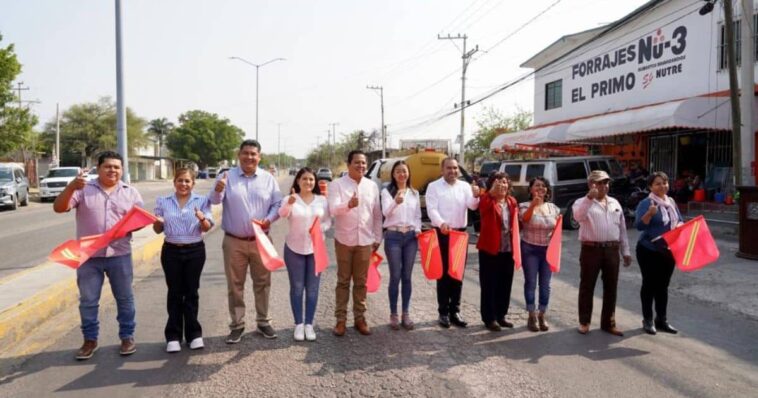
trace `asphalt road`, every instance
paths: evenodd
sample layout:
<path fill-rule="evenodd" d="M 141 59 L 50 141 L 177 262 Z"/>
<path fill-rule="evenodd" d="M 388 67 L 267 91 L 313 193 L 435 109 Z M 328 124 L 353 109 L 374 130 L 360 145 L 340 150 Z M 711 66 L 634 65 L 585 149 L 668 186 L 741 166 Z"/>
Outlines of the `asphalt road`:
<path fill-rule="evenodd" d="M 552 327 L 546 334 L 526 331 L 521 272 L 515 274 L 509 318 L 517 327 L 498 333 L 487 332 L 479 323 L 479 288 L 476 250 L 470 247 L 461 310 L 471 324 L 469 328 L 444 330 L 436 325 L 435 283 L 425 280 L 418 265 L 414 271 L 412 310 L 418 328 L 412 332 L 388 330 L 387 267 L 382 265 L 383 281 L 379 293 L 369 295 L 367 318 L 375 333 L 369 337 L 360 336 L 351 327 L 343 338 L 332 337 L 336 267 L 332 264 L 322 276 L 316 323 L 318 341 L 297 343 L 291 339 L 293 327 L 288 297 L 289 284 L 285 270 L 274 271 L 269 309 L 280 338 L 269 341 L 250 331 L 254 313 L 250 281 L 246 285 L 248 329 L 240 344 L 231 346 L 224 343 L 227 332 L 226 285 L 220 248 L 222 235 L 218 229 L 206 238 L 208 254 L 200 289 L 200 317 L 206 342 L 205 350 L 166 354 L 162 328 L 165 323 L 165 282 L 160 268 L 135 284 L 138 352 L 129 358 L 119 357 L 114 305 L 101 308 L 101 348 L 90 361 L 76 362 L 72 356 L 81 343 L 77 312 L 50 322 L 56 327 L 41 327 L 38 338 L 58 340 L 42 353 L 26 357 L 0 360 L 0 397 L 201 397 L 300 396 L 326 397 L 359 396 L 636 397 L 753 397 L 758 389 L 758 321 L 697 300 L 679 290 L 692 279 L 677 271 L 672 281 L 668 318 L 682 332 L 678 335 L 648 336 L 641 331 L 639 304 L 640 275 L 637 265 L 621 270 L 616 321 L 626 333 L 623 339 L 598 331 L 600 302 L 596 294 L 593 328 L 585 337 L 575 332 L 579 249 L 574 231 L 565 233 L 562 271 L 553 280 L 549 316 Z M 271 232 L 276 246 L 281 249 L 286 223 L 276 222 Z"/>
<path fill-rule="evenodd" d="M 38 198 L 33 198 L 28 207 L 20 207 L 16 210 L 0 210 L 0 272 L 0 278 L 40 264 L 46 261 L 46 257 L 55 246 L 67 240 L 75 237 L 75 223 L 73 211 L 65 214 L 57 214 L 52 209 L 52 202 L 40 203 Z M 147 209 L 153 210 L 156 196 L 168 194 L 174 190 L 170 181 L 160 182 L 143 182 L 134 184 L 142 195 Z M 195 191 L 205 194 L 210 190 L 211 180 L 198 180 Z"/>

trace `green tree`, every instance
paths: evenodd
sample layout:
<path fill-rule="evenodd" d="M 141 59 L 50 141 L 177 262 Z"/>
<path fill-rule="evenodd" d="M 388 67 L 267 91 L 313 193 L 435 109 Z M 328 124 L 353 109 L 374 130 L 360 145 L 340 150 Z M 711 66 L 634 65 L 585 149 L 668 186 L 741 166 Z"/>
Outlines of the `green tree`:
<path fill-rule="evenodd" d="M 356 149 L 367 150 L 371 143 L 372 138 L 378 134 L 367 134 L 362 130 L 357 130 L 346 135 L 343 134 L 339 141 L 335 145 L 327 144 L 322 144 L 310 151 L 306 158 L 306 165 L 313 168 L 327 167 L 335 171 L 340 166 L 345 164 L 349 152 Z"/>
<path fill-rule="evenodd" d="M 202 170 L 208 166 L 214 166 L 223 160 L 231 160 L 235 158 L 235 152 L 244 136 L 243 131 L 236 126 L 232 125 L 228 119 L 222 118 L 215 114 L 199 110 L 191 110 L 179 116 L 179 126 L 169 133 L 167 137 L 167 146 L 175 158 L 187 159 L 195 162 Z"/>
<path fill-rule="evenodd" d="M 94 156 L 105 150 L 115 150 L 117 145 L 116 124 L 116 106 L 110 97 L 101 97 L 98 102 L 78 104 L 72 106 L 62 113 L 60 125 L 61 152 L 62 164 L 77 164 L 83 167 L 89 166 Z M 135 114 L 131 109 L 127 107 L 127 145 L 130 154 L 134 154 L 137 149 L 149 143 L 144 131 L 146 121 Z M 52 120 L 46 124 L 43 138 L 47 147 L 51 149 L 55 139 L 56 120 Z"/>
<path fill-rule="evenodd" d="M 471 139 L 467 141 L 464 148 L 465 152 L 465 158 L 473 164 L 474 160 L 490 157 L 491 153 L 490 149 L 490 145 L 496 136 L 507 133 L 520 131 L 530 126 L 532 121 L 532 113 L 521 110 L 510 116 L 505 116 L 498 110 L 492 107 L 487 107 L 484 111 L 476 120 L 478 130 Z"/>
<path fill-rule="evenodd" d="M 161 152 L 159 156 L 163 158 L 162 150 L 165 140 L 168 135 L 175 126 L 165 118 L 157 118 L 159 119 L 154 119 L 149 122 L 148 123 L 147 131 L 155 137 L 158 141 L 159 145 L 159 149 Z"/>
<path fill-rule="evenodd" d="M 37 118 L 26 108 L 19 106 L 11 106 L 16 98 L 12 90 L 12 83 L 21 71 L 21 66 L 16 57 L 13 44 L 9 44 L 6 48 L 0 47 L 0 154 L 22 149 L 25 155 L 35 149 L 37 141 L 37 134 L 32 131 L 33 126 L 37 124 Z M 0 35 L 0 43 L 2 40 L 2 35 Z"/>

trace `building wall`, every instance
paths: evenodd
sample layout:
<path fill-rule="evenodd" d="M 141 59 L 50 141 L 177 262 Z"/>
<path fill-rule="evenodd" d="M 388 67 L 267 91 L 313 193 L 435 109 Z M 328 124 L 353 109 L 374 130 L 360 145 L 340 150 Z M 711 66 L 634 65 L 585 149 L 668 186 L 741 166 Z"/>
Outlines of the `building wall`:
<path fill-rule="evenodd" d="M 672 0 L 664 2 L 615 30 L 575 50 L 569 55 L 537 71 L 535 75 L 534 119 L 536 125 L 594 115 L 728 90 L 729 86 L 727 70 L 719 70 L 719 42 L 724 18 L 721 5 L 705 16 L 699 15 L 698 10 L 705 3 L 686 0 Z M 559 80 L 562 84 L 561 107 L 545 110 L 546 84 Z M 740 18 L 739 2 L 735 2 L 735 18 Z M 729 112 L 728 107 L 715 107 L 714 112 Z"/>

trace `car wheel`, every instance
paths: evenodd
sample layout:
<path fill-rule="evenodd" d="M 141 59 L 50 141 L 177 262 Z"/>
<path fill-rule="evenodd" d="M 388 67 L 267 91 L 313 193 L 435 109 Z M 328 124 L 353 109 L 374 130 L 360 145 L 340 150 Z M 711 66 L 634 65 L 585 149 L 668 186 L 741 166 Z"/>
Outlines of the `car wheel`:
<path fill-rule="evenodd" d="M 18 196 L 16 195 L 11 198 L 13 198 L 12 203 L 10 207 L 11 210 L 16 210 L 18 206 Z"/>
<path fill-rule="evenodd" d="M 565 230 L 575 230 L 579 228 L 579 223 L 574 219 L 573 214 L 572 208 L 573 202 L 567 207 L 564 217 L 565 222 L 564 220 L 563 226 Z"/>
<path fill-rule="evenodd" d="M 27 191 L 23 201 L 20 202 L 20 205 L 23 206 L 28 206 L 29 202 L 29 192 Z"/>

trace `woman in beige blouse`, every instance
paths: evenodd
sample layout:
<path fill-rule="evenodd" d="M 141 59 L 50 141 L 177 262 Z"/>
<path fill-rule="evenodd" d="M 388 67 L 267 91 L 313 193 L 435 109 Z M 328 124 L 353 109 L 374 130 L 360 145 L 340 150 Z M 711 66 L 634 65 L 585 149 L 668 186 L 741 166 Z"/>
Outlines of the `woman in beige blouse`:
<path fill-rule="evenodd" d="M 536 177 L 529 182 L 529 191 L 531 201 L 520 203 L 520 218 L 523 226 L 521 233 L 521 244 L 522 262 L 525 280 L 524 285 L 524 295 L 529 315 L 527 327 L 532 332 L 547 331 L 549 327 L 545 319 L 545 313 L 549 302 L 551 271 L 546 259 L 547 247 L 561 210 L 554 204 L 549 201 L 551 194 L 549 183 L 542 177 Z M 539 306 L 535 308 L 535 291 L 539 281 Z"/>

